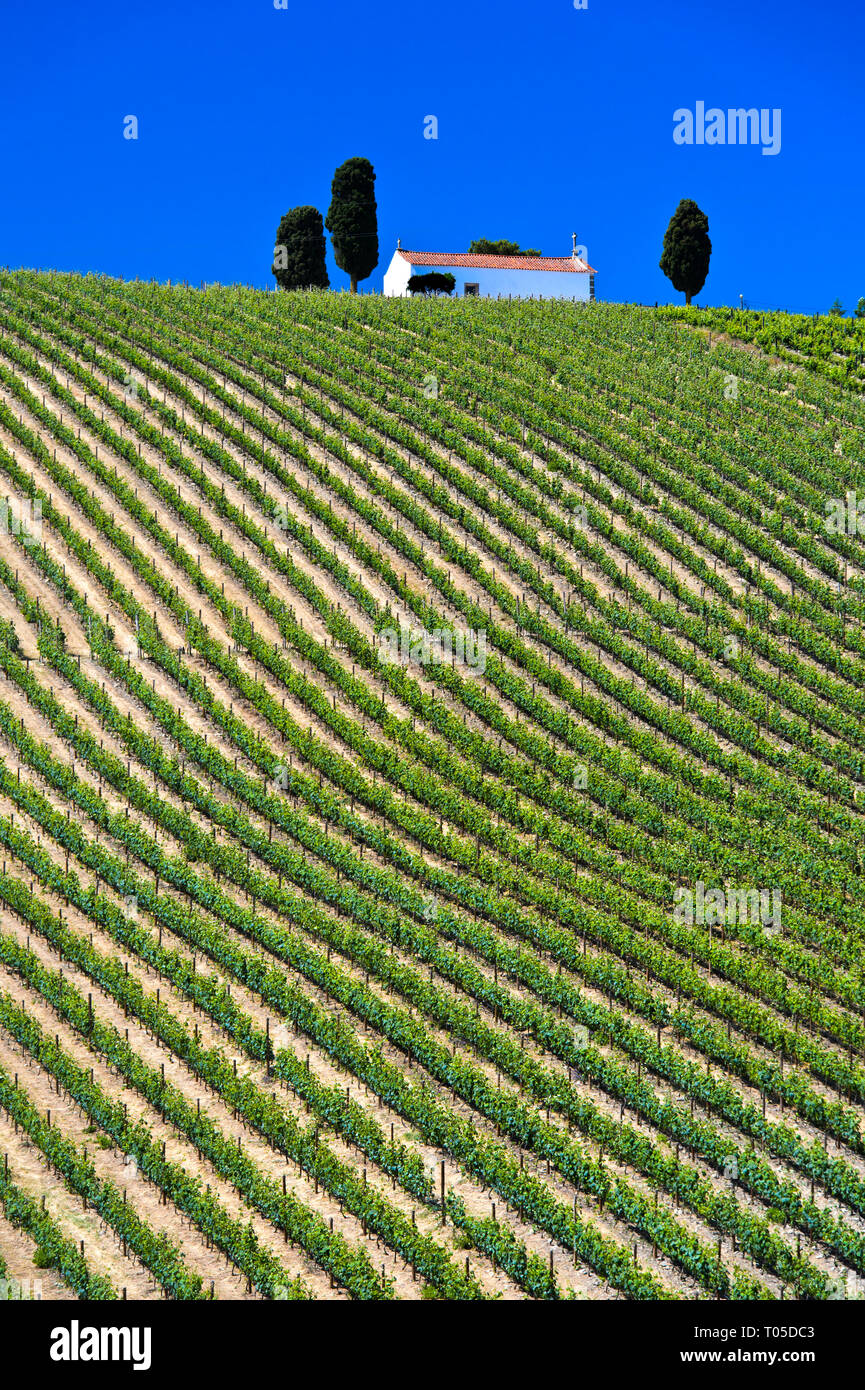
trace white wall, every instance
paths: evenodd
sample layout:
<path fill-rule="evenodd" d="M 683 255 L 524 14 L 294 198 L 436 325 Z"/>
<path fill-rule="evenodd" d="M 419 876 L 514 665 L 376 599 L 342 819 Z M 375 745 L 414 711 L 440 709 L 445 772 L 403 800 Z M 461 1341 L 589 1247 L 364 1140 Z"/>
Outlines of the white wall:
<path fill-rule="evenodd" d="M 454 273 L 456 280 L 456 295 L 463 296 L 465 283 L 477 283 L 481 297 L 509 296 L 527 298 L 531 296 L 547 298 L 561 298 L 589 300 L 589 274 L 585 272 L 536 271 L 513 269 L 485 269 L 453 266 L 436 268 Z"/>
<path fill-rule="evenodd" d="M 408 281 L 412 274 L 412 267 L 402 256 L 399 251 L 395 251 L 388 269 L 385 273 L 383 281 L 383 294 L 387 297 L 396 297 L 408 295 Z"/>
<path fill-rule="evenodd" d="M 424 274 L 432 268 L 441 273 L 453 273 L 456 283 L 454 296 L 463 297 L 465 283 L 478 283 L 480 296 L 494 298 L 498 296 L 560 298 L 588 301 L 590 292 L 590 275 L 586 272 L 535 271 L 531 270 L 479 268 L 450 265 L 438 265 L 429 268 L 419 264 L 411 265 L 396 251 L 383 281 L 384 296 L 406 295 L 409 277 L 413 274 Z"/>

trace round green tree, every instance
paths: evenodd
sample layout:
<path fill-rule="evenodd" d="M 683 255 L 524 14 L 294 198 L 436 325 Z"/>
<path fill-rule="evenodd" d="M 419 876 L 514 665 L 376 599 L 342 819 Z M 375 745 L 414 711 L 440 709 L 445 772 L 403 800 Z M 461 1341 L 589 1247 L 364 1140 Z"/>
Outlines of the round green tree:
<path fill-rule="evenodd" d="M 442 294 L 452 295 L 456 282 L 453 273 L 430 272 L 425 274 L 411 276 L 408 282 L 408 289 L 411 294 L 437 295 Z"/>
<path fill-rule="evenodd" d="M 708 232 L 708 218 L 693 200 L 682 199 L 665 232 L 660 268 L 671 281 L 676 290 L 685 294 L 686 304 L 690 304 L 693 296 L 701 290 L 707 277 L 712 247 Z"/>
<path fill-rule="evenodd" d="M 332 199 L 325 223 L 331 234 L 335 259 L 338 266 L 350 276 L 351 292 L 356 294 L 358 281 L 368 277 L 378 264 L 377 212 L 374 189 L 375 174 L 370 160 L 360 157 L 353 157 L 344 162 L 335 172 L 332 184 Z"/>
<path fill-rule="evenodd" d="M 329 284 L 325 260 L 326 247 L 321 212 L 309 205 L 290 209 L 282 218 L 277 231 L 272 272 L 281 288 L 285 290 L 316 288 L 328 288 Z"/>
<path fill-rule="evenodd" d="M 478 238 L 471 242 L 468 249 L 469 253 L 507 256 L 540 257 L 542 252 L 535 248 L 520 248 L 518 242 L 505 239 L 494 240 L 486 238 Z"/>

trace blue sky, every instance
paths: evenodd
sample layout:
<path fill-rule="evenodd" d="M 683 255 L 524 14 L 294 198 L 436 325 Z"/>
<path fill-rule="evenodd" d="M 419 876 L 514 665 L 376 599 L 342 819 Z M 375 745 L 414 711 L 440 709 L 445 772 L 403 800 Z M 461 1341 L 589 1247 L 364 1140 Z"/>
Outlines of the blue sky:
<path fill-rule="evenodd" d="M 658 268 L 663 232 L 681 196 L 694 198 L 708 215 L 714 251 L 702 303 L 737 303 L 740 292 L 752 306 L 824 313 L 837 295 L 848 311 L 865 292 L 863 8 L 855 1 L 768 0 L 590 0 L 583 11 L 570 0 L 441 0 L 420 7 L 383 0 L 291 0 L 279 11 L 272 0 L 217 0 L 14 4 L 3 0 L 4 67 L 0 106 L 3 173 L 0 200 L 0 262 L 161 279 L 240 281 L 269 286 L 274 232 L 289 206 L 311 202 L 326 213 L 334 167 L 350 155 L 366 155 L 377 169 L 380 266 L 360 288 L 378 290 L 398 236 L 412 249 L 463 250 L 474 236 L 509 237 L 550 254 L 567 254 L 575 230 L 597 271 L 597 297 L 622 301 L 681 301 Z M 706 106 L 781 109 L 781 150 L 765 156 L 759 145 L 679 146 L 673 142 L 673 111 Z M 123 139 L 125 116 L 138 117 L 138 140 Z M 438 117 L 438 139 L 423 138 L 427 115 Z M 329 253 L 331 284 L 348 285 Z"/>

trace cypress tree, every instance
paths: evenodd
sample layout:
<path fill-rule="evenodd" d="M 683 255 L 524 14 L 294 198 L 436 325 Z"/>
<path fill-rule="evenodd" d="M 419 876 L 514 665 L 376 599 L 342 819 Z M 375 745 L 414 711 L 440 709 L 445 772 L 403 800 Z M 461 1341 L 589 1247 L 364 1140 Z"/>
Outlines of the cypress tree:
<path fill-rule="evenodd" d="M 285 290 L 304 289 L 309 287 L 328 288 L 329 284 L 325 261 L 325 242 L 321 212 L 309 205 L 291 208 L 281 219 L 276 237 L 272 272 L 281 288 Z"/>
<path fill-rule="evenodd" d="M 350 276 L 352 294 L 357 293 L 357 283 L 371 274 L 378 262 L 377 214 L 374 190 L 375 174 L 371 162 L 363 157 L 353 157 L 344 162 L 335 172 L 332 184 L 332 200 L 325 224 L 332 237 L 332 242 L 337 265 Z"/>

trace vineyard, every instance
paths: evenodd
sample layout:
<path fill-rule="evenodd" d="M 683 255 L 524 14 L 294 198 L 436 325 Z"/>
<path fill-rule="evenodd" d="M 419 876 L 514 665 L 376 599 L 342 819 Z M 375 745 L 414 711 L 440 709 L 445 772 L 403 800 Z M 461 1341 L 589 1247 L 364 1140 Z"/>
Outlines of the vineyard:
<path fill-rule="evenodd" d="M 865 1296 L 865 551 L 857 526 L 827 527 L 827 508 L 865 487 L 865 411 L 855 348 L 836 371 L 806 371 L 811 339 L 756 325 L 610 304 L 422 300 L 175 285 L 0 271 L 0 1011 L 0 1274 L 8 1297 L 219 1300 L 824 1300 Z"/>
<path fill-rule="evenodd" d="M 865 319 L 831 315 L 808 315 L 715 308 L 700 309 L 690 308 L 667 311 L 678 320 L 728 335 L 735 340 L 754 344 L 783 362 L 796 364 L 860 392 L 865 390 Z"/>

